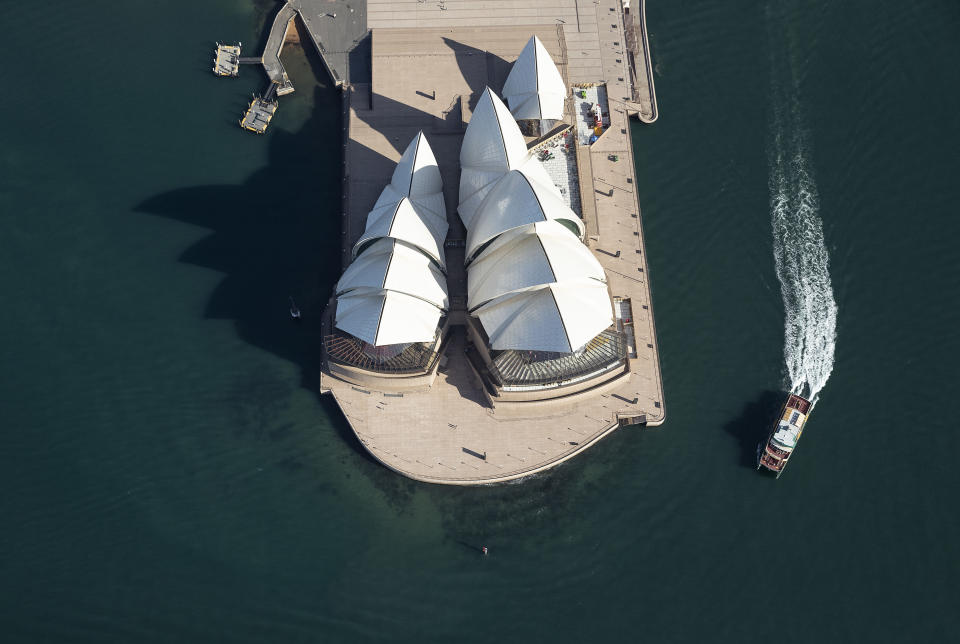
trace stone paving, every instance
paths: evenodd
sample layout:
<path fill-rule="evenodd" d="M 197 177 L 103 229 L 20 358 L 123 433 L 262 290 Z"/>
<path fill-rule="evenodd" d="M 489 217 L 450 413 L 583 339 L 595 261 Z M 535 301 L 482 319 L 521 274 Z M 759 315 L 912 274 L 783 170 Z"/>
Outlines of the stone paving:
<path fill-rule="evenodd" d="M 582 211 L 579 180 L 575 151 L 571 143 L 569 148 L 564 147 L 564 141 L 569 140 L 561 138 L 539 147 L 534 150 L 545 149 L 551 153 L 552 157 L 541 162 L 554 184 L 560 191 L 564 201 L 572 210 L 582 217 Z M 572 130 L 570 136 L 573 136 Z"/>
<path fill-rule="evenodd" d="M 606 71 L 601 56 L 601 33 L 607 31 L 612 23 L 608 16 L 613 14 L 611 7 L 619 14 L 619 3 L 599 3 L 593 0 L 428 0 L 422 3 L 418 0 L 368 0 L 368 25 L 369 29 L 386 28 L 425 28 L 442 27 L 451 29 L 493 26 L 561 26 L 564 31 L 566 46 L 570 52 L 570 78 L 587 78 L 593 81 L 604 80 Z"/>

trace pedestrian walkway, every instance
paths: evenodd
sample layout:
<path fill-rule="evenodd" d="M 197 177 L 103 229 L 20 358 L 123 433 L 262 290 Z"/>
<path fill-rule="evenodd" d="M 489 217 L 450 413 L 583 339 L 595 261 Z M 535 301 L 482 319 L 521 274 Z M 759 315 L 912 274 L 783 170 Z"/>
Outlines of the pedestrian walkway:
<path fill-rule="evenodd" d="M 554 184 L 559 190 L 564 201 L 577 215 L 582 217 L 582 212 L 577 164 L 573 139 L 575 135 L 571 129 L 569 136 L 556 139 L 549 143 L 536 149 L 549 153 L 549 157 L 541 161 L 544 168 Z"/>

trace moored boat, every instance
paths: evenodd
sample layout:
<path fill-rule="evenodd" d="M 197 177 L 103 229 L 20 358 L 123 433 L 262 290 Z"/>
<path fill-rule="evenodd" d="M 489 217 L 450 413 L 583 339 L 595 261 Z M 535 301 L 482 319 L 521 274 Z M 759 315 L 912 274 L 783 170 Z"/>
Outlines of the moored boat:
<path fill-rule="evenodd" d="M 757 469 L 763 467 L 775 473 L 778 478 L 785 468 L 788 460 L 795 449 L 806 420 L 812 408 L 812 402 L 796 394 L 791 393 L 788 398 L 775 425 L 765 443 L 761 443 L 758 450 L 758 460 Z"/>

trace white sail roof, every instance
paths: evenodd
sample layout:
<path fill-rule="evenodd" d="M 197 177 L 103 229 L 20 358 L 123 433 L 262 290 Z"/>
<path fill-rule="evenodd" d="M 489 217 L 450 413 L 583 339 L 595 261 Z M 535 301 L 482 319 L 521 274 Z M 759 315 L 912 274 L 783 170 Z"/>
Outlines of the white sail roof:
<path fill-rule="evenodd" d="M 563 118 L 566 89 L 560 73 L 543 44 L 537 36 L 532 36 L 513 65 L 503 87 L 503 94 L 509 104 L 512 115 L 516 120 L 533 119 L 546 119 L 559 120 Z"/>
<path fill-rule="evenodd" d="M 408 197 L 403 197 L 399 202 L 387 204 L 373 210 L 368 214 L 366 230 L 354 246 L 352 256 L 357 257 L 368 245 L 372 240 L 389 237 L 402 240 L 421 250 L 436 261 L 442 267 L 446 267 L 443 246 L 448 226 L 447 221 L 429 214 L 426 210 L 419 208 Z"/>
<path fill-rule="evenodd" d="M 374 208 L 398 201 L 403 197 L 409 197 L 419 210 L 424 210 L 446 222 L 446 210 L 443 194 L 443 183 L 436 159 L 424 134 L 421 130 L 406 148 L 393 173 L 391 181 L 381 194 Z"/>
<path fill-rule="evenodd" d="M 382 238 L 372 243 L 347 269 L 337 284 L 336 291 L 337 296 L 357 288 L 385 289 L 408 294 L 424 300 L 442 309 L 448 309 L 446 279 L 441 271 L 424 253 L 402 241 L 390 238 Z"/>
<path fill-rule="evenodd" d="M 463 189 L 465 179 L 474 185 L 483 185 L 460 203 L 458 211 L 465 226 L 469 229 L 472 225 L 476 212 L 489 192 L 499 180 L 505 176 L 506 171 L 488 172 L 471 171 L 469 174 L 462 170 L 461 177 L 461 189 Z M 530 179 L 536 181 L 539 185 L 552 186 L 552 180 L 540 161 L 531 155 L 515 167 L 520 170 Z"/>
<path fill-rule="evenodd" d="M 405 197 L 409 197 L 412 203 L 414 203 L 418 211 L 430 216 L 443 222 L 446 222 L 445 202 L 442 192 L 416 197 L 411 197 L 402 193 L 391 183 L 386 186 L 380 195 L 372 210 L 377 210 L 395 204 Z"/>
<path fill-rule="evenodd" d="M 464 136 L 460 153 L 461 176 L 459 188 L 459 204 L 458 211 L 465 225 L 470 228 L 473 215 L 491 185 L 511 169 L 519 167 L 530 159 L 524 139 L 510 112 L 488 86 L 481 96 L 474 110 Z"/>
<path fill-rule="evenodd" d="M 443 245 L 448 227 L 441 175 L 434 155 L 422 130 L 414 138 L 404 152 L 393 173 L 391 181 L 384 189 L 367 217 L 365 233 L 353 248 L 354 258 L 371 240 L 383 237 L 392 237 L 401 239 L 421 249 L 444 267 Z"/>
<path fill-rule="evenodd" d="M 505 233 L 492 242 L 468 268 L 468 309 L 472 310 L 496 298 L 513 291 L 556 282 L 562 283 L 573 282 L 587 278 L 600 282 L 606 282 L 605 273 L 597 260 L 587 247 L 582 243 L 562 224 L 553 219 L 524 226 Z"/>
<path fill-rule="evenodd" d="M 582 221 L 564 202 L 552 183 L 545 185 L 527 176 L 524 170 L 510 170 L 490 189 L 474 216 L 466 238 L 466 257 L 469 261 L 484 244 L 506 231 L 538 221 L 557 220 L 564 222 L 582 239 L 584 232 Z"/>
<path fill-rule="evenodd" d="M 418 297 L 391 290 L 360 287 L 338 296 L 335 321 L 335 326 L 374 346 L 433 341 L 442 312 L 434 305 Z"/>
<path fill-rule="evenodd" d="M 513 349 L 570 353 L 578 350 L 613 323 L 613 314 L 606 284 L 590 278 L 575 281 L 546 284 L 528 289 L 510 292 L 483 305 L 475 311 L 488 335 L 491 348 L 495 350 Z"/>
<path fill-rule="evenodd" d="M 443 245 L 448 226 L 442 190 L 442 182 L 435 158 L 424 135 L 421 131 L 407 147 L 394 171 L 391 181 L 384 189 L 367 218 L 365 231 L 353 249 L 354 260 L 344 273 L 337 285 L 336 327 L 376 346 L 433 341 L 440 318 L 448 306 L 446 281 L 441 269 L 444 265 Z"/>
<path fill-rule="evenodd" d="M 397 165 L 392 176 L 391 183 L 404 195 L 413 199 L 417 199 L 442 193 L 443 186 L 441 176 L 436 159 L 424 134 L 421 130 L 408 145 Z"/>

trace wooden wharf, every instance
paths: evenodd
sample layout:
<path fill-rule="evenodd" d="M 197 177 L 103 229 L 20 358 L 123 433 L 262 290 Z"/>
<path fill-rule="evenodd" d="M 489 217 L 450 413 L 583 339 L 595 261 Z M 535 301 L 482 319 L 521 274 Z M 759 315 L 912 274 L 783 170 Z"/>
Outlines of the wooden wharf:
<path fill-rule="evenodd" d="M 214 71 L 217 75 L 237 77 L 240 64 L 261 64 L 270 81 L 262 97 L 254 97 L 240 122 L 240 126 L 246 130 L 261 134 L 265 132 L 276 111 L 278 104 L 275 97 L 293 93 L 294 88 L 280 60 L 280 55 L 289 30 L 297 13 L 296 9 L 287 2 L 274 18 L 263 55 L 259 57 L 240 57 L 240 46 L 226 46 L 218 43 Z"/>
<path fill-rule="evenodd" d="M 266 130 L 275 113 L 278 106 L 277 102 L 273 97 L 273 92 L 276 86 L 272 83 L 266 95 L 262 97 L 254 97 L 240 122 L 242 128 L 262 135 Z"/>
<path fill-rule="evenodd" d="M 237 45 L 225 45 L 217 43 L 214 59 L 214 64 L 213 71 L 215 75 L 234 77 L 238 75 L 239 64 L 243 61 L 239 57 L 242 43 Z"/>

